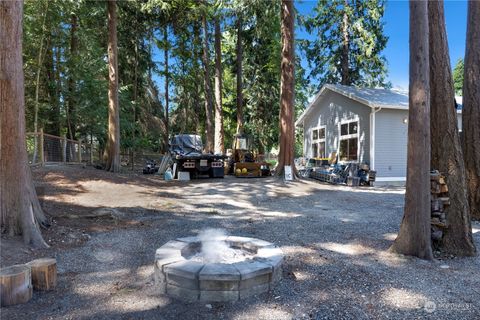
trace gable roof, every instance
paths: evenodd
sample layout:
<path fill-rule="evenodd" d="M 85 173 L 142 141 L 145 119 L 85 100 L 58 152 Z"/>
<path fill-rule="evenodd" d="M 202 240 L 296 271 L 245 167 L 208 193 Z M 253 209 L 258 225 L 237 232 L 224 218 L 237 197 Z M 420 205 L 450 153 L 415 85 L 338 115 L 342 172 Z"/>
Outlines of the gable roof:
<path fill-rule="evenodd" d="M 384 89 L 370 88 L 360 88 L 337 84 L 325 84 L 317 94 L 309 105 L 296 121 L 295 126 L 297 126 L 302 123 L 307 114 L 311 111 L 320 99 L 329 91 L 335 92 L 372 108 L 382 108 L 395 109 L 408 110 L 408 93 L 400 91 Z"/>

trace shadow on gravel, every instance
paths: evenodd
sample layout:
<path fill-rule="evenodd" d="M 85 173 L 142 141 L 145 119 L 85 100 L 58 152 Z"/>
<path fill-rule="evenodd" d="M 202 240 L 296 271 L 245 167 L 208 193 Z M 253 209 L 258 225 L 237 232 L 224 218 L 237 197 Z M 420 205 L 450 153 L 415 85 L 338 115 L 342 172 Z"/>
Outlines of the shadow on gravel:
<path fill-rule="evenodd" d="M 151 178 L 131 178 L 100 172 L 99 179 L 116 185 L 133 184 L 137 187 L 135 195 L 146 197 L 147 201 L 130 205 L 118 202 L 114 209 L 121 213 L 119 219 L 102 218 L 58 219 L 51 236 L 56 239 L 56 230 L 63 230 L 66 239 L 82 230 L 89 235 L 88 240 L 76 245 L 66 246 L 59 242 L 43 253 L 57 258 L 59 271 L 59 288 L 54 292 L 38 294 L 26 305 L 2 309 L 2 318 L 43 319 L 293 319 L 351 319 L 416 318 L 480 318 L 478 300 L 466 301 L 469 297 L 476 297 L 475 290 L 479 284 L 479 258 L 459 261 L 449 269 L 442 269 L 436 264 L 391 254 L 386 252 L 398 230 L 403 213 L 403 189 L 350 188 L 300 181 L 285 185 L 272 178 L 243 180 L 232 178 L 192 181 L 188 183 L 168 183 Z M 281 247 L 285 255 L 283 278 L 269 293 L 235 303 L 186 303 L 156 294 L 152 275 L 155 250 L 171 239 L 193 235 L 206 228 L 222 228 L 232 235 L 249 236 L 267 240 Z M 44 204 L 53 217 L 67 212 L 87 214 L 98 208 L 90 203 L 74 204 L 50 197 L 48 186 Z M 472 309 L 467 311 L 449 310 L 439 303 L 453 299 L 471 304 Z M 66 192 L 75 192 L 76 175 L 81 179 L 81 172 L 66 173 L 71 182 L 59 187 Z M 423 307 L 428 300 L 438 303 L 436 312 L 427 313 Z M 480 247 L 480 231 L 473 235 Z M 53 177 L 44 184 L 56 185 Z M 461 287 L 452 285 L 452 277 Z M 97 197 L 103 197 L 101 188 Z"/>

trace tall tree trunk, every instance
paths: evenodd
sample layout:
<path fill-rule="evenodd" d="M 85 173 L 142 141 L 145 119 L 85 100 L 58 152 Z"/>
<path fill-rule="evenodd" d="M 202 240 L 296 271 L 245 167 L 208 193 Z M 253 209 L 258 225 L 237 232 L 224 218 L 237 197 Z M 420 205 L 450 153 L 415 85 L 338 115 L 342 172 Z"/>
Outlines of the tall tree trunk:
<path fill-rule="evenodd" d="M 168 50 L 168 26 L 166 25 L 164 29 L 164 46 L 165 44 L 164 50 L 165 72 L 165 113 L 164 117 L 165 127 L 165 135 L 164 139 L 165 151 L 166 153 L 168 151 L 169 135 L 169 73 Z"/>
<path fill-rule="evenodd" d="M 70 139 L 75 140 L 76 138 L 76 117 L 75 94 L 76 96 L 75 87 L 75 73 L 74 71 L 76 67 L 78 44 L 77 32 L 78 24 L 77 17 L 74 13 L 71 16 L 70 43 L 70 51 L 68 84 L 67 114 L 67 135 Z"/>
<path fill-rule="evenodd" d="M 118 86 L 118 67 L 117 32 L 117 27 L 116 4 L 116 0 L 108 0 L 108 54 L 109 72 L 108 105 L 109 109 L 108 116 L 108 137 L 106 157 L 106 171 L 118 172 L 120 168 L 120 132 Z"/>
<path fill-rule="evenodd" d="M 40 225 L 48 225 L 47 220 L 43 213 L 34 187 L 30 169 L 28 165 L 25 144 L 25 116 L 24 93 L 24 80 L 22 54 L 22 29 L 23 1 L 0 1 L 0 43 L 9 45 L 3 47 L 0 51 L 0 174 L 0 214 L 2 231 L 11 235 L 22 234 L 24 242 L 35 247 L 48 247 L 42 237 L 40 230 Z"/>
<path fill-rule="evenodd" d="M 194 101 L 193 100 L 195 114 L 198 115 L 194 118 L 195 124 L 195 133 L 200 135 L 200 116 L 201 112 L 200 99 L 200 87 L 201 85 L 198 73 L 195 74 L 196 80 L 194 86 L 194 91 L 193 95 Z M 198 69 L 199 65 L 198 61 L 200 56 L 202 55 L 202 50 L 200 50 L 201 45 L 200 36 L 200 31 L 199 24 L 195 22 L 193 25 L 194 41 L 194 46 L 193 44 L 194 52 L 194 67 L 198 67 L 195 69 Z"/>
<path fill-rule="evenodd" d="M 243 134 L 244 121 L 243 106 L 243 64 L 242 66 L 243 58 L 243 46 L 242 39 L 243 19 L 240 13 L 237 19 L 237 31 L 236 54 L 236 76 L 237 80 L 236 85 L 236 96 L 237 118 L 237 127 L 236 134 Z"/>
<path fill-rule="evenodd" d="M 138 89 L 138 57 L 139 59 L 138 52 L 138 20 L 135 23 L 135 42 L 134 49 L 135 53 L 134 64 L 134 71 L 133 96 L 132 111 L 133 115 L 132 116 L 133 120 L 132 129 L 132 142 L 131 155 L 131 159 L 132 171 L 134 168 L 134 154 L 136 147 L 136 129 L 137 111 Z"/>
<path fill-rule="evenodd" d="M 473 242 L 469 208 L 468 204 L 465 175 L 465 169 L 457 123 L 457 116 L 454 102 L 455 98 L 453 80 L 450 63 L 444 13 L 443 1 L 430 1 L 428 4 L 429 20 L 430 77 L 430 98 L 431 108 L 430 119 L 431 141 L 431 169 L 437 169 L 445 175 L 449 188 L 450 205 L 445 208 L 446 217 L 449 227 L 444 230 L 444 234 L 440 243 L 441 249 L 447 253 L 462 256 L 470 256 L 475 254 L 475 246 Z"/>
<path fill-rule="evenodd" d="M 60 94 L 61 90 L 60 85 L 60 56 L 58 47 L 54 47 L 53 38 L 55 37 L 56 31 L 49 36 L 49 38 L 46 43 L 45 58 L 44 65 L 46 72 L 47 81 L 46 85 L 49 103 L 51 108 L 48 112 L 48 120 L 43 126 L 44 131 L 47 133 L 59 136 L 60 134 Z M 47 155 L 49 161 L 63 161 L 62 156 L 62 149 L 60 141 L 50 141 L 46 142 L 44 147 L 54 152 Z"/>
<path fill-rule="evenodd" d="M 34 132 L 37 133 L 38 131 L 38 120 L 39 102 L 40 76 L 43 62 L 44 52 L 44 48 L 43 50 L 45 36 L 46 32 L 45 28 L 47 15 L 48 15 L 48 7 L 49 1 L 46 1 L 46 5 L 42 25 L 42 33 L 40 41 L 40 47 L 38 53 L 38 61 L 36 77 L 35 91 L 34 112 Z M 37 156 L 38 150 L 38 137 L 36 134 L 34 137 L 34 148 L 33 163 L 36 163 Z"/>
<path fill-rule="evenodd" d="M 224 132 L 223 121 L 222 98 L 222 72 L 221 39 L 222 35 L 221 34 L 219 18 L 217 17 L 215 20 L 215 140 L 215 153 L 224 154 Z"/>
<path fill-rule="evenodd" d="M 480 1 L 469 0 L 468 6 L 467 33 L 465 60 L 464 67 L 463 104 L 462 117 L 463 145 L 467 182 L 468 197 L 469 201 L 472 219 L 480 221 L 480 118 L 480 18 Z"/>
<path fill-rule="evenodd" d="M 405 199 L 404 215 L 398 235 L 391 248 L 392 251 L 402 254 L 415 256 L 424 259 L 432 259 L 430 219 L 430 150 L 430 97 L 429 78 L 428 15 L 427 2 L 410 0 L 410 27 L 409 110 L 408 135 L 407 177 Z"/>
<path fill-rule="evenodd" d="M 54 90 L 54 102 L 52 105 L 53 110 L 50 119 L 52 123 L 49 133 L 60 136 L 61 132 L 61 125 L 60 121 L 61 115 L 60 116 L 61 102 L 61 94 L 62 90 L 61 73 L 61 51 L 59 47 L 55 47 L 55 58 L 53 62 L 55 66 L 54 69 L 54 77 L 55 85 L 53 86 Z"/>
<path fill-rule="evenodd" d="M 284 166 L 292 166 L 292 171 L 295 175 L 294 152 L 295 135 L 294 132 L 294 96 L 295 76 L 294 72 L 295 62 L 294 39 L 294 9 L 293 0 L 282 0 L 281 5 L 281 31 L 282 39 L 281 66 L 280 111 L 280 131 L 279 152 L 277 170 L 277 176 L 284 176 Z"/>
<path fill-rule="evenodd" d="M 349 24 L 347 10 L 349 5 L 347 0 L 344 0 L 344 8 L 342 24 L 342 42 L 341 65 L 341 84 L 346 85 L 350 85 L 351 81 L 349 75 L 349 37 L 348 22 Z"/>
<path fill-rule="evenodd" d="M 213 109 L 212 92 L 210 78 L 210 70 L 209 45 L 208 30 L 208 26 L 205 13 L 202 17 L 202 24 L 204 32 L 203 65 L 204 63 L 204 81 L 206 120 L 206 151 L 210 152 L 214 151 L 214 139 L 213 116 Z"/>
<path fill-rule="evenodd" d="M 47 84 L 46 86 L 50 104 L 54 112 L 60 109 L 59 106 L 60 103 L 59 98 L 59 92 L 58 88 L 57 74 L 56 70 L 58 67 L 58 58 L 54 53 L 56 50 L 52 40 L 54 36 L 55 36 L 53 32 L 49 37 L 46 44 L 47 46 L 45 50 L 45 59 L 44 63 L 46 74 L 47 80 Z M 57 135 L 59 134 L 55 130 L 55 126 L 58 124 L 53 124 L 54 119 L 49 119 L 52 124 L 51 126 L 47 124 L 45 128 L 44 128 L 47 133 Z"/>

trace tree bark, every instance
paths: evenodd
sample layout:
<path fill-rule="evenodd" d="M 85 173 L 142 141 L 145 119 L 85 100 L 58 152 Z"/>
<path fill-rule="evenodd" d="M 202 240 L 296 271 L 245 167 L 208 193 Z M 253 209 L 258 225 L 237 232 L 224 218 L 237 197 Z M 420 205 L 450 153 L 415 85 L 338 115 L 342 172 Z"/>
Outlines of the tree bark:
<path fill-rule="evenodd" d="M 0 6 L 0 43 L 5 44 L 0 50 L 0 198 L 1 230 L 11 235 L 22 234 L 25 243 L 32 246 L 45 248 L 49 246 L 43 240 L 40 230 L 40 225 L 48 226 L 48 222 L 41 209 L 33 183 L 30 169 L 28 165 L 25 144 L 25 119 L 23 63 L 22 56 L 22 28 L 23 2 L 17 1 L 1 1 Z"/>
<path fill-rule="evenodd" d="M 294 70 L 295 62 L 294 39 L 294 9 L 293 0 L 282 0 L 281 7 L 281 33 L 282 37 L 281 68 L 280 109 L 280 131 L 279 152 L 277 170 L 277 176 L 284 177 L 284 166 L 291 166 L 295 177 L 294 150 L 295 137 L 294 128 L 294 93 L 295 77 Z"/>
<path fill-rule="evenodd" d="M 454 100 L 455 98 L 453 80 L 450 63 L 444 13 L 443 1 L 428 1 L 430 72 L 430 99 L 431 107 L 430 112 L 431 148 L 431 169 L 439 170 L 445 176 L 449 189 L 450 206 L 445 207 L 446 218 L 448 223 L 448 228 L 444 230 L 443 237 L 440 242 L 440 247 L 444 252 L 461 256 L 471 256 L 475 254 L 475 246 L 473 240 L 467 195 L 464 163 L 457 123 L 457 115 Z"/>
<path fill-rule="evenodd" d="M 344 2 L 344 9 L 342 23 L 342 42 L 341 65 L 341 85 L 351 85 L 351 82 L 349 76 L 349 43 L 348 16 L 347 11 L 348 5 L 348 1 L 346 0 Z"/>
<path fill-rule="evenodd" d="M 398 235 L 391 247 L 391 251 L 406 255 L 410 255 L 429 260 L 433 258 L 431 245 L 430 206 L 430 122 L 429 54 L 429 35 L 427 2 L 410 0 L 410 29 L 409 110 L 408 135 L 407 177 L 405 199 L 404 215 Z"/>
<path fill-rule="evenodd" d="M 237 22 L 237 31 L 236 54 L 236 76 L 237 80 L 236 85 L 236 96 L 237 118 L 237 127 L 236 134 L 243 134 L 244 121 L 243 106 L 243 64 L 242 66 L 243 58 L 243 42 L 242 44 L 243 21 L 242 16 L 239 14 Z"/>
<path fill-rule="evenodd" d="M 203 65 L 204 63 L 204 81 L 206 120 L 206 151 L 210 152 L 214 151 L 214 139 L 213 116 L 213 109 L 212 92 L 210 78 L 210 70 L 209 45 L 208 30 L 208 26 L 205 13 L 202 17 L 202 25 L 204 32 Z"/>
<path fill-rule="evenodd" d="M 466 171 L 468 196 L 472 219 L 480 221 L 480 118 L 480 19 L 480 2 L 476 1 L 470 0 L 468 4 L 467 32 L 464 75 L 462 121 L 464 158 Z"/>
<path fill-rule="evenodd" d="M 215 153 L 222 154 L 224 153 L 224 129 L 223 124 L 222 89 L 222 65 L 221 58 L 222 60 L 221 47 L 221 36 L 220 23 L 218 17 L 215 20 L 215 138 L 214 136 L 215 144 Z"/>
<path fill-rule="evenodd" d="M 116 0 L 108 0 L 108 54 L 109 72 L 108 105 L 109 109 L 108 116 L 108 137 L 106 157 L 106 165 L 105 170 L 113 172 L 118 172 L 120 169 L 120 132 L 118 86 L 118 60 L 117 37 L 117 27 L 116 4 Z"/>

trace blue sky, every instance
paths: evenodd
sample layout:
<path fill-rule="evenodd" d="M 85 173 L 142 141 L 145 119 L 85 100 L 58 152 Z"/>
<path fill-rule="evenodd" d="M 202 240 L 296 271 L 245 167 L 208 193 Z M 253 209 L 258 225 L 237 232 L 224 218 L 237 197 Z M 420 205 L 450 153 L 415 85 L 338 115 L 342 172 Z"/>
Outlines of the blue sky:
<path fill-rule="evenodd" d="M 400 87 L 404 89 L 408 89 L 408 78 L 409 48 L 408 44 L 409 30 L 409 18 L 408 1 L 387 1 L 387 5 L 384 20 L 385 24 L 384 31 L 389 38 L 386 49 L 383 52 L 388 62 L 388 78 L 392 83 L 393 87 Z M 453 68 L 458 59 L 463 58 L 465 49 L 467 1 L 445 1 L 445 13 L 451 62 Z M 310 1 L 304 0 L 296 2 L 296 7 L 300 14 L 307 14 L 311 13 L 317 1 Z M 302 30 L 297 30 L 297 37 L 303 38 L 309 36 Z"/>
<path fill-rule="evenodd" d="M 387 5 L 384 20 L 385 24 L 384 31 L 389 38 L 387 45 L 383 53 L 388 61 L 388 79 L 392 84 L 394 88 L 408 89 L 408 80 L 409 46 L 408 42 L 409 32 L 409 4 L 407 0 L 399 0 L 395 1 L 387 1 Z M 466 32 L 467 2 L 463 0 L 451 0 L 445 2 L 445 12 L 451 62 L 453 68 L 458 59 L 464 57 Z M 312 13 L 317 0 L 295 0 L 295 6 L 299 13 L 303 15 L 308 15 Z M 154 50 L 154 58 L 158 63 L 163 63 L 163 53 L 156 48 Z M 296 38 L 302 38 L 313 37 L 300 28 L 296 29 Z M 160 87 L 163 93 L 164 80 L 162 76 L 154 75 L 154 80 Z M 308 63 L 302 58 L 302 65 L 308 69 Z M 175 57 L 171 57 L 170 63 L 175 63 Z M 172 85 L 169 91 L 173 92 Z"/>

